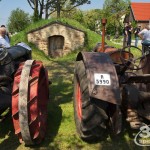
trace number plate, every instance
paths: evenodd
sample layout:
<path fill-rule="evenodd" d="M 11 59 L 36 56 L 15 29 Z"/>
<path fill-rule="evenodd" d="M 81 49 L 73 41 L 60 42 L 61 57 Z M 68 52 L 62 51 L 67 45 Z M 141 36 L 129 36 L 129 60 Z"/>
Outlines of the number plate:
<path fill-rule="evenodd" d="M 103 74 L 95 73 L 94 75 L 95 85 L 104 85 L 108 86 L 111 85 L 110 74 Z"/>

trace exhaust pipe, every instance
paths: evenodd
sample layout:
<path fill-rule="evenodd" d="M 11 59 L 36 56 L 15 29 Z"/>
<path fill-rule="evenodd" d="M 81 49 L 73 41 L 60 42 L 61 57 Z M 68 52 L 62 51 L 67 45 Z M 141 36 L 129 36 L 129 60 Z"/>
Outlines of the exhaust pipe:
<path fill-rule="evenodd" d="M 107 19 L 103 18 L 101 21 L 102 25 L 102 44 L 101 51 L 104 52 L 105 50 L 104 51 L 105 39 L 105 26 L 107 22 Z"/>

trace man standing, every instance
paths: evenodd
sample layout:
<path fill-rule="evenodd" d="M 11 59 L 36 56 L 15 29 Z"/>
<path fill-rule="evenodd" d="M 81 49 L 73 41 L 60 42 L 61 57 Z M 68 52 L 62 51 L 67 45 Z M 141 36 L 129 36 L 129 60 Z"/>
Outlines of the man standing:
<path fill-rule="evenodd" d="M 123 35 L 123 47 L 127 46 L 127 37 L 128 39 L 127 31 L 128 23 L 126 23 L 124 24 Z"/>
<path fill-rule="evenodd" d="M 150 25 L 146 25 L 144 29 L 140 32 L 139 32 L 138 36 L 142 39 L 142 42 L 146 41 L 150 41 Z"/>
<path fill-rule="evenodd" d="M 6 34 L 9 39 L 10 42 L 10 37 L 5 25 L 1 25 L 2 28 L 3 26 L 6 30 Z"/>
<path fill-rule="evenodd" d="M 0 27 L 0 47 L 5 47 L 6 48 L 10 47 L 10 43 L 9 39 L 6 34 L 6 28 L 4 27 Z"/>
<path fill-rule="evenodd" d="M 138 36 L 139 34 L 139 36 L 142 40 L 142 50 L 143 52 L 147 51 L 147 47 L 144 46 L 146 45 L 150 45 L 150 25 L 148 25 L 140 32 L 139 32 Z"/>
<path fill-rule="evenodd" d="M 141 30 L 141 26 L 139 25 L 134 29 L 135 41 L 135 45 L 137 48 L 138 44 L 139 36 L 138 35 Z"/>
<path fill-rule="evenodd" d="M 127 27 L 127 36 L 128 38 L 127 42 L 127 46 L 131 46 L 131 42 L 132 38 L 131 40 L 132 35 L 132 31 L 133 29 L 131 25 L 131 22 L 129 22 L 129 25 Z"/>

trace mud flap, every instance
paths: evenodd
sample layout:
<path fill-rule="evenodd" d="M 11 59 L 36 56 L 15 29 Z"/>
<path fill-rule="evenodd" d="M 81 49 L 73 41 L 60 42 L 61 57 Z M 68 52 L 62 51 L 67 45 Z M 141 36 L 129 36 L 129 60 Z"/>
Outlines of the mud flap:
<path fill-rule="evenodd" d="M 117 107 L 115 107 L 115 111 L 112 112 L 110 119 L 113 130 L 114 133 L 116 134 L 120 133 L 121 129 L 122 116 L 120 110 L 120 106 L 121 102 L 119 84 L 118 78 L 115 67 L 109 55 L 105 53 L 95 52 L 80 52 L 77 57 L 76 61 L 84 60 L 83 61 L 86 69 L 87 77 L 89 82 L 88 85 L 90 96 L 91 97 L 107 102 L 111 105 L 112 104 L 113 104 Z"/>

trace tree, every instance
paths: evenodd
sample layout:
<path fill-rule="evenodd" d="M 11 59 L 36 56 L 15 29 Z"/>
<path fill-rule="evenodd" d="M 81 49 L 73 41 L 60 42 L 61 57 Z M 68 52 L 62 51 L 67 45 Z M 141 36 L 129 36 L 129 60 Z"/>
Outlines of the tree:
<path fill-rule="evenodd" d="M 56 0 L 55 4 L 54 2 L 55 7 L 53 8 L 56 8 L 57 12 L 57 17 L 59 18 L 60 17 L 60 13 L 61 11 L 65 12 L 69 12 L 70 11 L 76 7 L 78 7 L 79 6 L 88 3 L 86 4 L 90 4 L 90 1 L 88 0 L 67 0 L 69 1 L 61 0 Z M 69 6 L 71 7 L 68 7 Z"/>
<path fill-rule="evenodd" d="M 45 1 L 43 0 L 42 1 L 42 2 L 40 0 L 27 0 L 30 6 L 34 11 L 33 16 L 33 20 L 34 22 L 39 20 L 40 16 L 39 18 L 39 8 L 37 7 L 39 7 L 39 2 L 41 2 L 40 4 L 41 4 Z M 42 8 L 40 10 L 42 11 L 44 10 L 41 10 Z M 40 6 L 41 6 L 42 5 L 40 5 Z"/>
<path fill-rule="evenodd" d="M 88 28 L 93 31 L 96 31 L 97 26 L 99 26 L 101 22 L 100 21 L 102 17 L 102 10 L 98 9 L 91 9 L 93 10 L 84 11 L 83 19 L 84 25 Z M 99 24 L 96 24 L 97 23 Z"/>
<path fill-rule="evenodd" d="M 7 24 L 9 32 L 13 33 L 22 31 L 23 30 L 31 23 L 30 19 L 31 21 L 29 14 L 24 12 L 24 11 L 18 8 L 17 9 L 12 11 L 10 16 L 8 20 L 8 24 Z"/>
<path fill-rule="evenodd" d="M 119 29 L 120 31 L 122 27 L 121 21 L 121 17 L 128 12 L 128 8 L 130 3 L 130 0 L 105 0 L 103 7 L 103 17 L 108 19 L 107 23 L 108 21 L 107 26 L 107 33 L 114 33 L 115 35 L 115 37 L 117 37 L 119 33 Z"/>
<path fill-rule="evenodd" d="M 67 12 L 68 11 L 61 12 L 61 17 L 66 18 L 73 19 L 79 22 L 82 22 L 83 24 L 83 14 L 84 12 L 77 8 L 73 8 L 71 11 Z M 57 17 L 57 14 L 53 13 L 51 16 Z"/>
<path fill-rule="evenodd" d="M 76 7 L 77 7 L 86 3 L 90 3 L 90 1 L 88 0 L 27 0 L 30 6 L 34 11 L 34 16 L 33 14 L 34 21 L 36 21 L 42 18 L 42 15 L 45 11 L 45 19 L 47 19 L 53 12 L 57 12 L 57 17 L 59 18 L 61 14 L 61 12 L 65 11 L 67 12 L 68 10 L 68 12 L 75 8 Z M 68 7 L 69 6 L 71 7 Z"/>
<path fill-rule="evenodd" d="M 79 22 L 87 28 L 98 33 L 99 35 L 101 32 L 101 26 L 102 10 L 100 9 L 94 9 L 86 11 L 81 11 L 80 9 L 76 8 L 72 9 L 71 11 L 67 12 L 66 11 L 61 13 L 61 15 L 64 19 L 65 18 L 73 19 Z M 57 17 L 56 16 L 55 12 L 54 14 L 52 14 L 53 17 Z"/>

